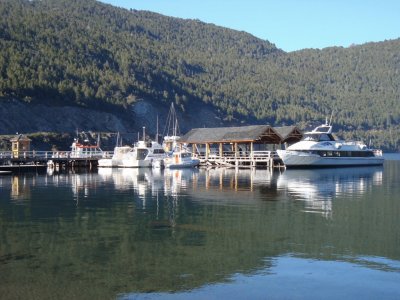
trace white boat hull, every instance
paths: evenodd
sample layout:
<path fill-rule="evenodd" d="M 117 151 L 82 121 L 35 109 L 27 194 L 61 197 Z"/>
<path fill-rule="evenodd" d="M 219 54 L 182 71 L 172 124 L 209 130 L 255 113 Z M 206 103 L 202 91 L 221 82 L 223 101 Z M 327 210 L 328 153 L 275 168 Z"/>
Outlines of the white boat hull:
<path fill-rule="evenodd" d="M 184 168 L 195 167 L 199 165 L 200 163 L 200 161 L 198 160 L 193 160 L 189 162 L 173 163 L 166 163 L 165 166 L 167 168 L 171 168 L 169 169 L 176 168 Z"/>
<path fill-rule="evenodd" d="M 108 168 L 113 167 L 117 167 L 120 162 L 114 159 L 110 158 L 104 158 L 106 159 L 102 159 L 98 160 L 98 167 L 104 167 Z"/>
<path fill-rule="evenodd" d="M 382 165 L 384 161 L 383 157 L 379 156 L 365 157 L 322 157 L 318 155 L 295 151 L 277 150 L 278 154 L 281 159 L 286 167 L 326 167 L 353 166 Z"/>
<path fill-rule="evenodd" d="M 144 160 L 128 159 L 124 159 L 126 160 L 122 160 L 121 164 L 118 165 L 118 167 L 125 168 L 138 168 L 147 167 L 151 167 L 152 163 L 152 161 L 150 160 Z"/>

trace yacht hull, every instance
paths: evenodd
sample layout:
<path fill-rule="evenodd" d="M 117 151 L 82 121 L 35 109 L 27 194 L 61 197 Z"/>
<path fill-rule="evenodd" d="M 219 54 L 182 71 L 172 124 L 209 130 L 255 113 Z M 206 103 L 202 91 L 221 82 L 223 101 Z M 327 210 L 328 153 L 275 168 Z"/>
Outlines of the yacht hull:
<path fill-rule="evenodd" d="M 324 167 L 335 167 L 358 166 L 367 166 L 382 165 L 384 161 L 383 157 L 379 157 L 375 156 L 371 157 L 322 157 L 318 155 L 293 151 L 277 150 L 278 154 L 287 168 L 301 168 Z"/>

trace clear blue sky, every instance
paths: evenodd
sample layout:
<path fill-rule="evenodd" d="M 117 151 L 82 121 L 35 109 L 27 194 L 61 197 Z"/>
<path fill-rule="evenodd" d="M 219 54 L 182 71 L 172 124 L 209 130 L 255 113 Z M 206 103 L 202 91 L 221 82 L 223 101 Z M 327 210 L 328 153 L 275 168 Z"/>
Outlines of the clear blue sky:
<path fill-rule="evenodd" d="M 104 2 L 120 7 L 151 11 L 174 17 L 195 19 L 238 30 L 242 30 L 273 43 L 278 47 L 286 51 L 292 51 L 307 48 L 322 48 L 332 46 L 342 46 L 347 47 L 352 44 L 361 44 L 372 41 L 377 42 L 400 37 L 400 0 L 100 0 Z"/>

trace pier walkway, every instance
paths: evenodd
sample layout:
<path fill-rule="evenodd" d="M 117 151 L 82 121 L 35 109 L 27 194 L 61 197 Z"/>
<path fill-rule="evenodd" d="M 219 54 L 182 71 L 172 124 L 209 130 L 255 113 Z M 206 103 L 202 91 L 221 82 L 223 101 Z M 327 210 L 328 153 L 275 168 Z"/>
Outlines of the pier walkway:
<path fill-rule="evenodd" d="M 46 169 L 49 163 L 55 167 L 65 168 L 76 167 L 88 168 L 90 169 L 97 167 L 98 159 L 112 156 L 112 152 L 102 151 L 92 151 L 86 154 L 82 153 L 78 156 L 72 151 L 29 151 L 19 152 L 16 156 L 16 153 L 12 151 L 2 151 L 0 154 L 0 171 L 9 171 L 18 172 L 26 170 L 32 171 Z"/>
<path fill-rule="evenodd" d="M 198 155 L 201 165 L 212 166 L 242 167 L 255 167 L 274 168 L 278 168 L 283 167 L 283 163 L 275 151 L 263 151 L 241 152 L 237 152 L 231 151 L 229 152 L 223 152 L 221 156 L 218 152 L 207 154 L 203 153 Z"/>

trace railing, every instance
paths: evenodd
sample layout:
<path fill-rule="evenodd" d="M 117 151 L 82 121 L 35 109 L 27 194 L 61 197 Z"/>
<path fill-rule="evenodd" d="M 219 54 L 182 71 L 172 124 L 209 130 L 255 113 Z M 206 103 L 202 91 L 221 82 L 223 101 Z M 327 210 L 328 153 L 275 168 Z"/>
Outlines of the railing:
<path fill-rule="evenodd" d="M 10 151 L 0 151 L 0 159 L 4 160 L 5 159 L 41 159 L 45 160 L 53 158 L 108 158 L 112 157 L 113 153 L 112 151 L 94 151 L 83 153 L 78 153 L 70 151 L 21 151 L 17 153 Z"/>
<path fill-rule="evenodd" d="M 274 151 L 253 151 L 252 153 L 249 151 L 240 151 L 236 152 L 232 151 L 224 151 L 221 156 L 219 152 L 213 152 L 209 153 L 208 158 L 208 160 L 219 160 L 230 161 L 234 160 L 247 161 L 264 161 L 269 160 L 272 158 L 276 158 L 278 157 L 276 152 Z M 197 155 L 198 158 L 204 160 L 206 159 L 206 155 L 205 153 L 201 153 Z"/>
<path fill-rule="evenodd" d="M 17 152 L 9 151 L 1 151 L 0 154 L 0 159 L 12 159 L 16 158 L 21 159 L 35 158 L 40 159 L 46 159 L 51 157 L 53 152 L 49 151 L 21 151 Z"/>

